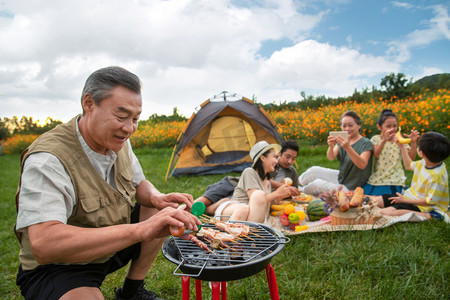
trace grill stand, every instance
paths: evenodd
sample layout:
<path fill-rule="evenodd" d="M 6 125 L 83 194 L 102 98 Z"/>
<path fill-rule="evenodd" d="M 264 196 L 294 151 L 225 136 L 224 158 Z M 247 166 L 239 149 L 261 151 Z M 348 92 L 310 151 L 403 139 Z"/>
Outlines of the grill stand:
<path fill-rule="evenodd" d="M 266 274 L 267 276 L 270 295 L 272 300 L 279 300 L 279 295 L 275 273 L 273 268 L 269 262 L 266 268 Z M 220 300 L 220 295 L 222 291 L 222 300 L 227 300 L 227 286 L 226 281 L 222 282 L 211 282 L 212 292 L 212 300 Z M 183 300 L 189 300 L 189 296 L 190 290 L 189 291 L 190 277 L 188 276 L 182 276 L 182 294 Z M 196 291 L 196 300 L 202 300 L 201 280 L 196 279 L 195 283 Z"/>

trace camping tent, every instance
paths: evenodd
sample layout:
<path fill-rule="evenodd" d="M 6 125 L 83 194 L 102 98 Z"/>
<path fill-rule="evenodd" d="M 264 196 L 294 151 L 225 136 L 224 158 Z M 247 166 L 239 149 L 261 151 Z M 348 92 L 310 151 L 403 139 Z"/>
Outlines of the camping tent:
<path fill-rule="evenodd" d="M 265 140 L 270 143 L 281 143 L 282 137 L 277 131 L 276 124 L 263 108 L 246 98 L 235 94 L 231 95 L 225 91 L 218 95 L 205 101 L 197 112 L 193 114 L 180 134 L 174 148 L 166 175 L 166 180 L 171 176 L 185 175 L 216 174 L 228 172 L 240 172 L 252 164 L 249 155 L 250 148 L 258 141 Z"/>

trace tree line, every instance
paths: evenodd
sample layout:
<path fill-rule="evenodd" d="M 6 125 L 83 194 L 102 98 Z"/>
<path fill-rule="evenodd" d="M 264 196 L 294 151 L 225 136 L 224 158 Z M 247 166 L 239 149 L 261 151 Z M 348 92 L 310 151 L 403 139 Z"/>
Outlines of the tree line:
<path fill-rule="evenodd" d="M 353 101 L 357 103 L 367 103 L 373 100 L 380 100 L 395 101 L 398 99 L 402 99 L 430 91 L 436 91 L 439 89 L 445 89 L 450 90 L 450 73 L 436 74 L 424 77 L 414 82 L 410 79 L 409 81 L 403 73 L 390 73 L 381 79 L 380 88 L 373 86 L 370 89 L 366 87 L 359 92 L 356 88 L 352 95 L 344 97 L 327 97 L 323 95 L 314 96 L 308 95 L 303 91 L 300 92 L 301 100 L 294 102 L 280 101 L 279 104 L 272 103 L 266 104 L 259 104 L 265 109 L 269 111 L 275 111 L 301 109 L 313 109 L 328 105 L 334 105 L 345 102 Z"/>
<path fill-rule="evenodd" d="M 265 109 L 269 111 L 273 111 L 301 109 L 314 109 L 322 106 L 331 105 L 335 105 L 343 102 L 354 101 L 358 103 L 369 102 L 380 99 L 394 101 L 429 91 L 434 91 L 440 89 L 446 89 L 450 90 L 450 73 L 437 74 L 425 77 L 414 82 L 408 80 L 403 73 L 390 73 L 381 79 L 380 88 L 373 86 L 371 89 L 365 88 L 360 91 L 356 89 L 351 96 L 333 98 L 322 95 L 316 96 L 308 95 L 304 92 L 299 92 L 302 99 L 296 102 L 289 102 L 285 101 L 278 104 L 274 102 L 267 104 L 259 104 Z M 0 118 L 0 141 L 17 134 L 21 135 L 26 134 L 41 134 L 53 128 L 62 122 L 48 117 L 44 125 L 40 125 L 39 120 L 35 121 L 32 117 L 23 116 L 19 119 L 16 115 L 12 118 Z M 160 115 L 154 114 L 146 120 L 141 120 L 140 123 L 152 123 L 187 120 L 187 118 L 179 114 L 179 110 L 175 107 L 171 116 Z M 255 94 L 252 99 L 257 102 Z"/>
<path fill-rule="evenodd" d="M 47 118 L 44 125 L 39 125 L 39 120 L 34 121 L 32 117 L 23 116 L 19 119 L 16 115 L 12 118 L 0 118 L 0 141 L 14 135 L 18 134 L 22 135 L 29 134 L 37 134 L 39 135 L 53 128 L 62 123 L 63 122 L 59 120 L 55 120 L 50 117 Z"/>

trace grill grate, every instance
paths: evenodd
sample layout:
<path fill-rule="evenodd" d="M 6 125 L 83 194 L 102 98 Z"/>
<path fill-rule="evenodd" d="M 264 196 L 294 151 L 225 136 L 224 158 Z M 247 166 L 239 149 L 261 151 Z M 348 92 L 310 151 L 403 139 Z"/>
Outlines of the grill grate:
<path fill-rule="evenodd" d="M 244 223 L 251 227 L 256 235 L 250 233 L 248 237 L 241 237 L 234 242 L 226 242 L 225 244 L 232 248 L 212 249 L 206 239 L 202 239 L 215 254 L 201 248 L 192 241 L 188 241 L 178 238 L 173 238 L 180 254 L 180 259 L 186 264 L 195 265 L 218 266 L 226 266 L 245 263 L 270 254 L 274 248 L 285 240 L 273 234 L 264 227 L 256 223 Z M 208 228 L 212 228 L 221 231 L 212 224 L 204 224 L 203 227 Z"/>

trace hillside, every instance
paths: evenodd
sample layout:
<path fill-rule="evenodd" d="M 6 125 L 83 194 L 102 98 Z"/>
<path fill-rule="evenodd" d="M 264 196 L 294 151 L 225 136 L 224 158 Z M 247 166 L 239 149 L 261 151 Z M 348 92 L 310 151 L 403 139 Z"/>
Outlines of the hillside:
<path fill-rule="evenodd" d="M 435 90 L 440 89 L 449 89 L 450 87 L 450 73 L 442 73 L 440 74 L 436 74 L 428 76 L 426 76 L 414 82 L 412 85 L 418 87 L 425 89 Z"/>

